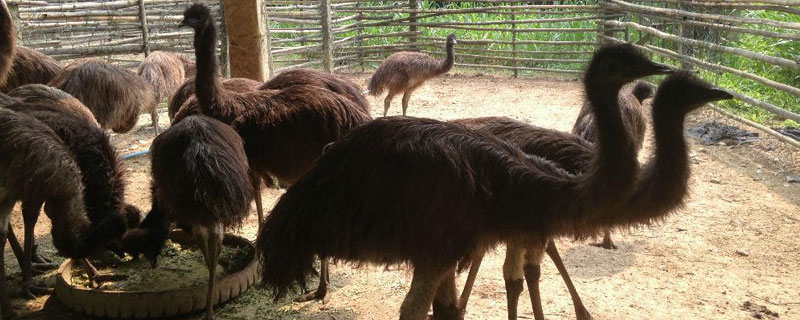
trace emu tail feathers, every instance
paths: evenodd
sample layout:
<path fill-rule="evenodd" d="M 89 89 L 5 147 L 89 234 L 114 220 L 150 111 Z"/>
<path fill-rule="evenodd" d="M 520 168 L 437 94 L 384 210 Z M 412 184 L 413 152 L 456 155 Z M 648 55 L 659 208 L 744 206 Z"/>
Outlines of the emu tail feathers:
<path fill-rule="evenodd" d="M 256 243 L 257 250 L 261 265 L 261 279 L 262 285 L 270 287 L 276 301 L 286 296 L 288 291 L 295 291 L 299 288 L 306 288 L 306 279 L 310 276 L 316 274 L 313 264 L 315 257 L 312 241 L 313 237 L 309 237 L 307 231 L 303 230 L 303 224 L 294 221 L 293 210 L 286 210 L 286 203 L 282 206 L 280 202 L 262 225 Z"/>

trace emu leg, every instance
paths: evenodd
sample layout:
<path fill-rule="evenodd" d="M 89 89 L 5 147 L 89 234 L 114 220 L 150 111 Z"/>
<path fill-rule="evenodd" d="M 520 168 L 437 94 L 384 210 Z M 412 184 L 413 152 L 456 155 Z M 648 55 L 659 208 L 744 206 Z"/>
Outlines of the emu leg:
<path fill-rule="evenodd" d="M 33 245 L 35 241 L 35 225 L 39 216 L 43 202 L 37 201 L 25 201 L 22 206 L 22 212 L 24 224 L 23 257 L 21 260 L 21 268 L 23 279 L 21 291 L 23 296 L 27 299 L 35 299 L 36 295 L 44 295 L 52 293 L 52 289 L 36 286 L 33 283 L 33 268 L 32 264 L 33 254 Z"/>
<path fill-rule="evenodd" d="M 54 269 L 59 267 L 59 264 L 53 262 L 48 258 L 38 253 L 38 245 L 34 241 L 32 248 L 32 273 L 34 276 L 43 274 L 48 270 Z M 23 264 L 22 260 L 25 254 L 23 248 L 18 239 L 11 225 L 9 223 L 8 229 L 7 238 L 20 267 L 21 269 Z"/>
<path fill-rule="evenodd" d="M 320 277 L 319 284 L 317 289 L 295 299 L 295 302 L 305 302 L 313 300 L 321 300 L 324 304 L 328 302 L 329 298 L 327 294 L 330 281 L 329 276 L 329 261 L 327 257 L 320 257 L 321 262 L 320 273 Z"/>
<path fill-rule="evenodd" d="M 473 258 L 467 278 L 465 282 L 464 287 L 459 300 L 459 306 L 461 309 L 462 313 L 465 313 L 469 298 L 471 294 L 473 286 L 483 258 L 485 254 L 485 251 L 482 251 Z"/>
<path fill-rule="evenodd" d="M 534 318 L 537 320 L 544 320 L 544 316 L 539 288 L 539 282 L 541 274 L 541 263 L 544 253 L 544 246 L 537 246 L 533 247 L 529 247 L 526 254 L 525 265 L 523 268 L 534 313 Z"/>
<path fill-rule="evenodd" d="M 151 119 L 154 131 L 155 136 L 159 136 L 159 127 L 158 120 L 159 116 L 158 111 L 158 105 L 156 105 L 151 113 Z"/>
<path fill-rule="evenodd" d="M 80 259 L 80 262 L 84 268 L 87 272 L 87 275 L 90 281 L 90 287 L 97 288 L 101 286 L 103 282 L 120 281 L 124 280 L 128 278 L 128 276 L 123 275 L 105 274 L 101 274 L 92 264 L 88 259 Z"/>
<path fill-rule="evenodd" d="M 257 177 L 253 179 L 254 181 L 255 200 L 257 212 L 258 220 L 258 229 L 260 232 L 261 225 L 264 219 L 264 216 L 261 195 L 261 185 L 262 187 L 261 179 Z"/>
<path fill-rule="evenodd" d="M 419 265 L 414 267 L 414 275 L 411 279 L 411 287 L 403 300 L 403 304 L 400 307 L 400 320 L 423 320 L 428 318 L 428 310 L 433 302 L 433 297 L 436 293 L 436 289 L 441 281 L 454 266 L 438 265 Z"/>
<path fill-rule="evenodd" d="M 618 249 L 618 248 L 611 238 L 611 234 L 610 230 L 605 230 L 604 232 L 604 236 L 602 242 L 597 243 L 593 243 L 590 245 L 594 246 L 599 247 L 606 249 L 614 250 Z"/>
<path fill-rule="evenodd" d="M 576 320 L 591 320 L 592 318 L 590 314 L 584 305 L 571 280 L 553 240 L 551 239 L 548 243 L 546 250 L 546 252 L 553 262 L 554 263 L 567 287 L 573 302 L 576 314 Z"/>
<path fill-rule="evenodd" d="M 393 91 L 389 91 L 385 99 L 384 100 L 384 111 L 383 116 L 386 117 L 392 100 L 396 94 L 397 93 Z"/>
<path fill-rule="evenodd" d="M 520 244 L 513 242 L 509 242 L 507 245 L 507 250 L 503 268 L 503 276 L 505 280 L 507 298 L 508 320 L 517 320 L 518 299 L 523 289 L 523 276 L 524 278 L 523 269 L 525 251 L 524 247 Z"/>
<path fill-rule="evenodd" d="M 402 99 L 402 115 L 406 117 L 406 112 L 408 107 L 408 103 L 412 94 L 421 84 L 417 84 L 408 88 L 405 92 Z"/>
<path fill-rule="evenodd" d="M 3 319 L 10 319 L 15 316 L 11 306 L 6 283 L 6 276 L 4 260 L 5 246 L 8 228 L 10 220 L 10 215 L 14 205 L 14 201 L 9 201 L 6 199 L 0 199 L 0 238 L 2 251 L 0 249 L 0 313 Z"/>
<path fill-rule="evenodd" d="M 221 250 L 223 233 L 221 223 L 211 228 L 207 228 L 200 226 L 192 227 L 197 229 L 197 235 L 199 238 L 209 273 L 209 280 L 207 296 L 206 313 L 206 319 L 210 320 L 214 319 L 213 307 L 214 305 L 216 293 L 216 269 L 218 260 Z"/>
<path fill-rule="evenodd" d="M 454 266 L 441 281 L 436 291 L 436 294 L 433 301 L 433 318 L 437 320 L 459 320 L 464 318 L 458 303 L 458 295 L 456 287 L 456 269 Z"/>

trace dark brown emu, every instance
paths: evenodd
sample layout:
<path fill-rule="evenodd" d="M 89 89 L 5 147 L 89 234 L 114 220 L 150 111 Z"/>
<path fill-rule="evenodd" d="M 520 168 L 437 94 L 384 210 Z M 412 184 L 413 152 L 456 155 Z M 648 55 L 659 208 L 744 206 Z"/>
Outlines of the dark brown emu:
<path fill-rule="evenodd" d="M 55 132 L 42 122 L 24 114 L 4 108 L 0 108 L 0 155 L 0 228 L 0 240 L 4 244 L 11 211 L 16 201 L 22 201 L 23 216 L 31 216 L 26 212 L 38 212 L 44 203 L 45 214 L 51 219 L 53 242 L 59 253 L 65 256 L 78 259 L 84 258 L 101 248 L 110 240 L 124 232 L 125 225 L 111 219 L 107 219 L 95 225 L 91 222 L 86 211 L 83 196 L 83 186 L 80 169 L 70 152 Z M 4 255 L 0 249 L 0 297 L 3 318 L 10 319 L 14 315 L 9 303 L 4 266 Z"/>
<path fill-rule="evenodd" d="M 7 6 L 5 1 L 1 1 L 0 8 L 0 92 L 6 93 L 19 86 L 26 84 L 37 83 L 44 84 L 49 82 L 57 73 L 61 71 L 62 67 L 59 63 L 50 57 L 32 49 L 16 45 L 16 32 L 13 23 L 11 14 Z"/>
<path fill-rule="evenodd" d="M 57 103 L 42 104 L 28 103 L 16 103 L 5 108 L 29 115 L 45 124 L 57 134 L 69 151 L 79 168 L 85 209 L 92 228 L 107 227 L 112 224 L 121 232 L 139 223 L 139 209 L 125 203 L 125 190 L 126 182 L 124 176 L 125 169 L 110 141 L 108 134 L 93 122 L 88 121 L 82 114 Z M 24 248 L 22 257 L 17 256 L 21 263 L 23 276 L 23 290 L 27 297 L 32 297 L 34 293 L 41 294 L 47 293 L 51 290 L 32 286 L 32 269 L 31 261 L 33 256 L 34 230 L 39 214 L 39 207 L 31 207 L 32 210 L 23 210 L 24 232 Z M 117 248 L 122 235 L 120 232 L 115 238 L 101 239 L 107 243 L 99 243 L 98 248 L 108 244 L 112 248 Z M 93 282 L 98 275 L 86 260 L 82 262 L 88 267 Z M 13 233 L 9 232 L 9 237 L 12 243 L 17 241 L 13 237 Z M 15 90 L 30 86 L 26 85 Z"/>
<path fill-rule="evenodd" d="M 196 100 L 194 95 L 196 86 L 194 77 L 185 79 L 183 84 L 174 91 L 168 105 L 168 115 L 171 120 L 175 118 L 176 113 L 177 113 L 189 99 Z M 264 84 L 261 82 L 244 78 L 230 78 L 228 79 L 222 79 L 221 83 L 225 90 L 241 93 L 257 90 Z M 194 101 L 187 103 L 191 104 L 195 104 L 198 102 Z"/>
<path fill-rule="evenodd" d="M 220 298 L 216 293 L 215 277 L 217 262 L 222 248 L 223 232 L 227 228 L 238 227 L 247 216 L 252 201 L 255 195 L 254 182 L 255 176 L 251 174 L 241 139 L 235 131 L 227 125 L 217 120 L 203 116 L 190 116 L 177 123 L 156 138 L 152 145 L 153 208 L 150 214 L 165 214 L 171 220 L 190 227 L 202 250 L 209 272 L 208 293 L 206 297 L 206 314 L 208 319 L 213 319 L 213 304 Z"/>
<path fill-rule="evenodd" d="M 596 229 L 584 222 L 615 218 L 606 216 L 609 210 L 627 198 L 627 194 L 608 196 L 606 190 L 631 190 L 637 176 L 638 166 L 632 142 L 622 122 L 615 95 L 600 92 L 616 92 L 626 83 L 642 76 L 662 72 L 664 66 L 652 64 L 625 77 L 609 78 L 598 88 L 587 93 L 596 115 L 600 136 L 588 171 L 581 175 L 571 175 L 555 164 L 542 158 L 526 155 L 517 148 L 495 137 L 457 124 L 414 118 L 383 118 L 358 127 L 332 146 L 319 160 L 316 167 L 287 190 L 261 228 L 257 243 L 262 263 L 262 281 L 280 297 L 297 284 L 303 285 L 313 270 L 314 255 L 352 262 L 385 264 L 408 263 L 415 268 L 411 288 L 401 307 L 400 319 L 425 319 L 431 302 L 442 319 L 460 318 L 455 286 L 455 270 L 458 262 L 469 262 L 475 254 L 505 241 L 543 247 L 550 238 L 565 235 L 587 235 Z M 615 64 L 619 55 L 629 55 L 627 60 L 642 58 L 640 54 L 631 54 L 630 46 L 609 46 L 596 51 L 586 76 L 604 76 L 609 67 L 623 67 Z"/>
<path fill-rule="evenodd" d="M 652 219 L 661 219 L 681 207 L 687 192 L 686 186 L 689 175 L 689 168 L 686 159 L 688 151 L 682 133 L 684 119 L 689 112 L 709 102 L 732 98 L 727 92 L 713 87 L 685 72 L 678 72 L 667 79 L 659 88 L 653 103 L 653 114 L 655 137 L 655 153 L 644 167 L 642 178 L 638 180 L 631 198 L 621 206 L 620 210 L 634 210 L 625 214 L 630 218 L 639 215 L 636 221 L 621 223 L 622 227 L 651 222 Z M 587 170 L 591 156 L 591 144 L 582 139 L 546 129 L 532 127 L 512 120 L 491 119 L 479 121 L 472 120 L 471 127 L 491 133 L 520 147 L 526 153 L 540 155 L 549 154 L 548 159 L 556 162 L 570 172 L 581 173 Z M 540 264 L 543 249 L 553 259 L 571 294 L 578 319 L 591 319 L 570 280 L 552 239 L 545 248 L 526 248 L 509 244 L 506 261 L 515 256 L 526 255 L 528 260 L 532 260 L 533 266 L 525 266 L 524 270 L 529 286 L 536 319 L 543 319 L 538 290 L 538 261 Z M 473 262 L 461 301 L 464 309 L 480 259 Z M 516 310 L 516 299 L 509 298 L 509 318 L 513 318 L 511 312 Z M 670 172 L 676 173 L 676 177 L 665 178 Z M 558 133 L 565 137 L 556 139 Z M 614 227 L 621 226 L 615 222 Z"/>
<path fill-rule="evenodd" d="M 445 73 L 451 69 L 455 59 L 454 46 L 457 42 L 454 34 L 449 34 L 446 41 L 446 58 L 440 61 L 433 59 L 424 53 L 412 52 L 396 52 L 383 61 L 370 80 L 369 85 L 369 94 L 376 96 L 380 95 L 385 89 L 389 91 L 384 101 L 384 112 L 382 116 L 386 116 L 392 100 L 394 96 L 402 92 L 402 115 L 406 115 L 409 100 L 412 93 L 427 80 Z"/>
<path fill-rule="evenodd" d="M 259 89 L 272 90 L 280 90 L 288 88 L 292 86 L 307 85 L 323 88 L 342 95 L 359 107 L 360 110 L 366 114 L 370 113 L 370 106 L 360 87 L 351 81 L 341 76 L 312 69 L 302 68 L 298 68 L 282 72 L 263 84 Z"/>
<path fill-rule="evenodd" d="M 244 141 L 246 153 L 251 170 L 261 179 L 276 177 L 282 185 L 290 186 L 313 167 L 326 145 L 337 140 L 352 129 L 371 120 L 369 115 L 361 111 L 360 107 L 344 96 L 320 87 L 305 85 L 294 85 L 281 90 L 260 90 L 237 93 L 224 88 L 218 75 L 218 64 L 215 57 L 216 30 L 209 9 L 202 5 L 194 5 L 185 11 L 183 24 L 195 29 L 195 48 L 197 65 L 196 88 L 196 99 L 188 100 L 173 119 L 173 126 L 190 114 L 202 114 L 232 125 Z M 123 240 L 135 248 L 131 251 L 145 253 L 153 250 L 148 245 L 153 241 L 139 237 L 163 238 L 163 219 L 152 219 L 142 222 L 153 226 L 152 230 L 134 230 Z M 321 281 L 319 289 L 300 299 L 325 299 L 327 292 L 327 281 Z M 257 196 L 260 184 L 257 178 L 255 190 Z M 256 196 L 256 206 L 260 208 L 260 197 Z M 259 208 L 259 222 L 264 219 Z M 323 261 L 323 275 L 327 268 Z"/>
<path fill-rule="evenodd" d="M 640 151 L 643 145 L 647 120 L 643 106 L 643 101 L 653 95 L 653 89 L 651 85 L 645 82 L 637 82 L 630 91 L 624 90 L 620 92 L 619 102 L 623 116 L 623 120 L 633 136 L 637 153 Z M 581 137 L 590 142 L 596 142 L 596 137 L 595 127 L 593 124 L 593 115 L 590 113 L 589 108 L 585 103 L 580 111 L 575 123 L 572 129 L 572 133 Z M 603 240 L 599 243 L 594 243 L 592 245 L 608 249 L 618 249 L 612 240 L 610 230 L 604 230 Z"/>
<path fill-rule="evenodd" d="M 137 122 L 141 111 L 154 112 L 157 103 L 154 99 L 151 87 L 140 77 L 124 68 L 96 59 L 81 59 L 70 64 L 48 84 L 70 94 L 79 100 L 90 109 L 103 128 L 109 128 L 118 133 L 124 133 L 130 131 Z"/>
<path fill-rule="evenodd" d="M 160 51 L 155 51 L 146 57 L 140 64 L 137 73 L 147 83 L 151 86 L 154 99 L 156 106 L 151 112 L 151 117 L 155 133 L 157 136 L 159 131 L 158 122 L 158 105 L 163 101 L 170 98 L 172 95 L 186 79 L 189 72 L 193 75 L 195 66 L 193 61 L 190 60 L 186 54 Z"/>

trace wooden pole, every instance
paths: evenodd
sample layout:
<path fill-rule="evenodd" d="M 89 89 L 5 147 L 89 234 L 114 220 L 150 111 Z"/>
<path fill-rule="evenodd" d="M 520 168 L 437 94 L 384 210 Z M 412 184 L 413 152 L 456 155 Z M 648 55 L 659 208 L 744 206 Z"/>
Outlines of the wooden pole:
<path fill-rule="evenodd" d="M 265 28 L 265 37 L 264 41 L 266 46 L 265 50 L 267 54 L 267 70 L 268 74 L 267 75 L 269 79 L 275 76 L 275 68 L 274 61 L 272 53 L 272 38 L 269 23 L 269 16 L 267 10 L 263 10 L 263 24 Z"/>
<path fill-rule="evenodd" d="M 416 33 L 418 30 L 418 26 L 416 25 L 417 21 L 418 0 L 409 0 L 409 9 L 411 10 L 409 13 L 409 21 L 412 25 L 409 25 L 409 30 L 412 34 L 409 38 L 409 42 L 412 46 L 410 47 L 414 50 L 418 49 L 416 45 L 417 39 Z"/>
<path fill-rule="evenodd" d="M 363 19 L 363 12 L 360 11 L 356 13 L 358 15 L 357 22 L 358 26 L 357 31 L 357 46 L 363 48 L 364 44 L 363 37 L 363 25 L 362 27 Z M 359 50 L 358 56 L 361 72 L 365 71 L 364 55 L 363 50 Z M 355 5 L 357 8 L 360 7 L 360 2 Z"/>
<path fill-rule="evenodd" d="M 227 27 L 225 20 L 226 19 L 222 19 L 220 26 L 220 63 L 222 75 L 226 78 L 230 78 L 230 64 L 229 41 Z M 223 14 L 224 16 L 224 8 L 221 8 Z"/>
<path fill-rule="evenodd" d="M 264 37 L 265 31 L 265 24 L 263 20 L 261 1 L 257 0 L 226 0 L 224 8 L 229 47 L 230 77 L 246 78 L 262 82 L 268 80 L 265 70 L 268 54 Z"/>
<path fill-rule="evenodd" d="M 148 27 L 146 10 L 144 0 L 139 0 L 138 2 L 140 18 L 141 30 L 142 35 L 143 49 L 146 58 L 150 53 L 149 32 Z"/>
<path fill-rule="evenodd" d="M 512 20 L 512 57 L 514 58 L 513 63 L 514 70 L 513 71 L 514 77 L 517 78 L 518 76 L 518 71 L 517 66 L 518 68 L 516 57 L 517 59 L 517 33 L 516 28 L 517 26 L 515 21 L 514 23 L 515 17 L 514 13 L 510 17 Z"/>
<path fill-rule="evenodd" d="M 331 26 L 331 7 L 330 0 L 320 0 L 320 8 L 323 42 L 322 41 L 323 59 L 323 66 L 326 71 L 333 74 L 334 63 L 333 58 L 333 42 Z"/>

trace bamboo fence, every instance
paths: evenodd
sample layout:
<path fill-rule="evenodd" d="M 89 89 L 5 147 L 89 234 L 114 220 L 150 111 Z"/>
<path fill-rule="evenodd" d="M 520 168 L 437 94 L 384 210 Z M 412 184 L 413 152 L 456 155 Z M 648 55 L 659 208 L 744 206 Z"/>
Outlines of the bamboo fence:
<path fill-rule="evenodd" d="M 593 51 L 602 43 L 630 42 L 664 62 L 695 70 L 712 81 L 722 75 L 736 77 L 741 83 L 769 88 L 778 96 L 794 98 L 794 105 L 800 105 L 800 57 L 796 51 L 778 54 L 749 49 L 741 45 L 739 39 L 748 38 L 780 45 L 800 40 L 800 24 L 796 18 L 800 13 L 800 0 L 525 0 L 428 1 L 320 0 L 262 0 L 268 23 L 268 38 L 271 44 L 270 74 L 295 67 L 323 68 L 329 71 L 373 69 L 390 54 L 399 51 L 419 51 L 440 59 L 444 54 L 444 39 L 449 32 L 458 34 L 456 67 L 466 71 L 498 70 L 515 76 L 546 75 L 578 77 Z M 62 60 L 88 56 L 99 56 L 133 67 L 149 52 L 159 50 L 191 52 L 191 31 L 177 26 L 183 10 L 192 0 L 124 0 L 81 2 L 70 0 L 9 0 L 21 43 Z M 786 98 L 771 102 L 772 94 L 755 95 L 737 86 L 728 88 L 741 103 L 773 113 L 776 118 L 800 121 L 800 115 L 787 109 Z M 779 13 L 793 18 L 779 20 L 744 14 L 748 12 Z M 226 62 L 225 22 L 220 20 L 222 63 Z M 222 17 L 219 0 L 200 0 L 212 7 L 217 17 Z"/>

